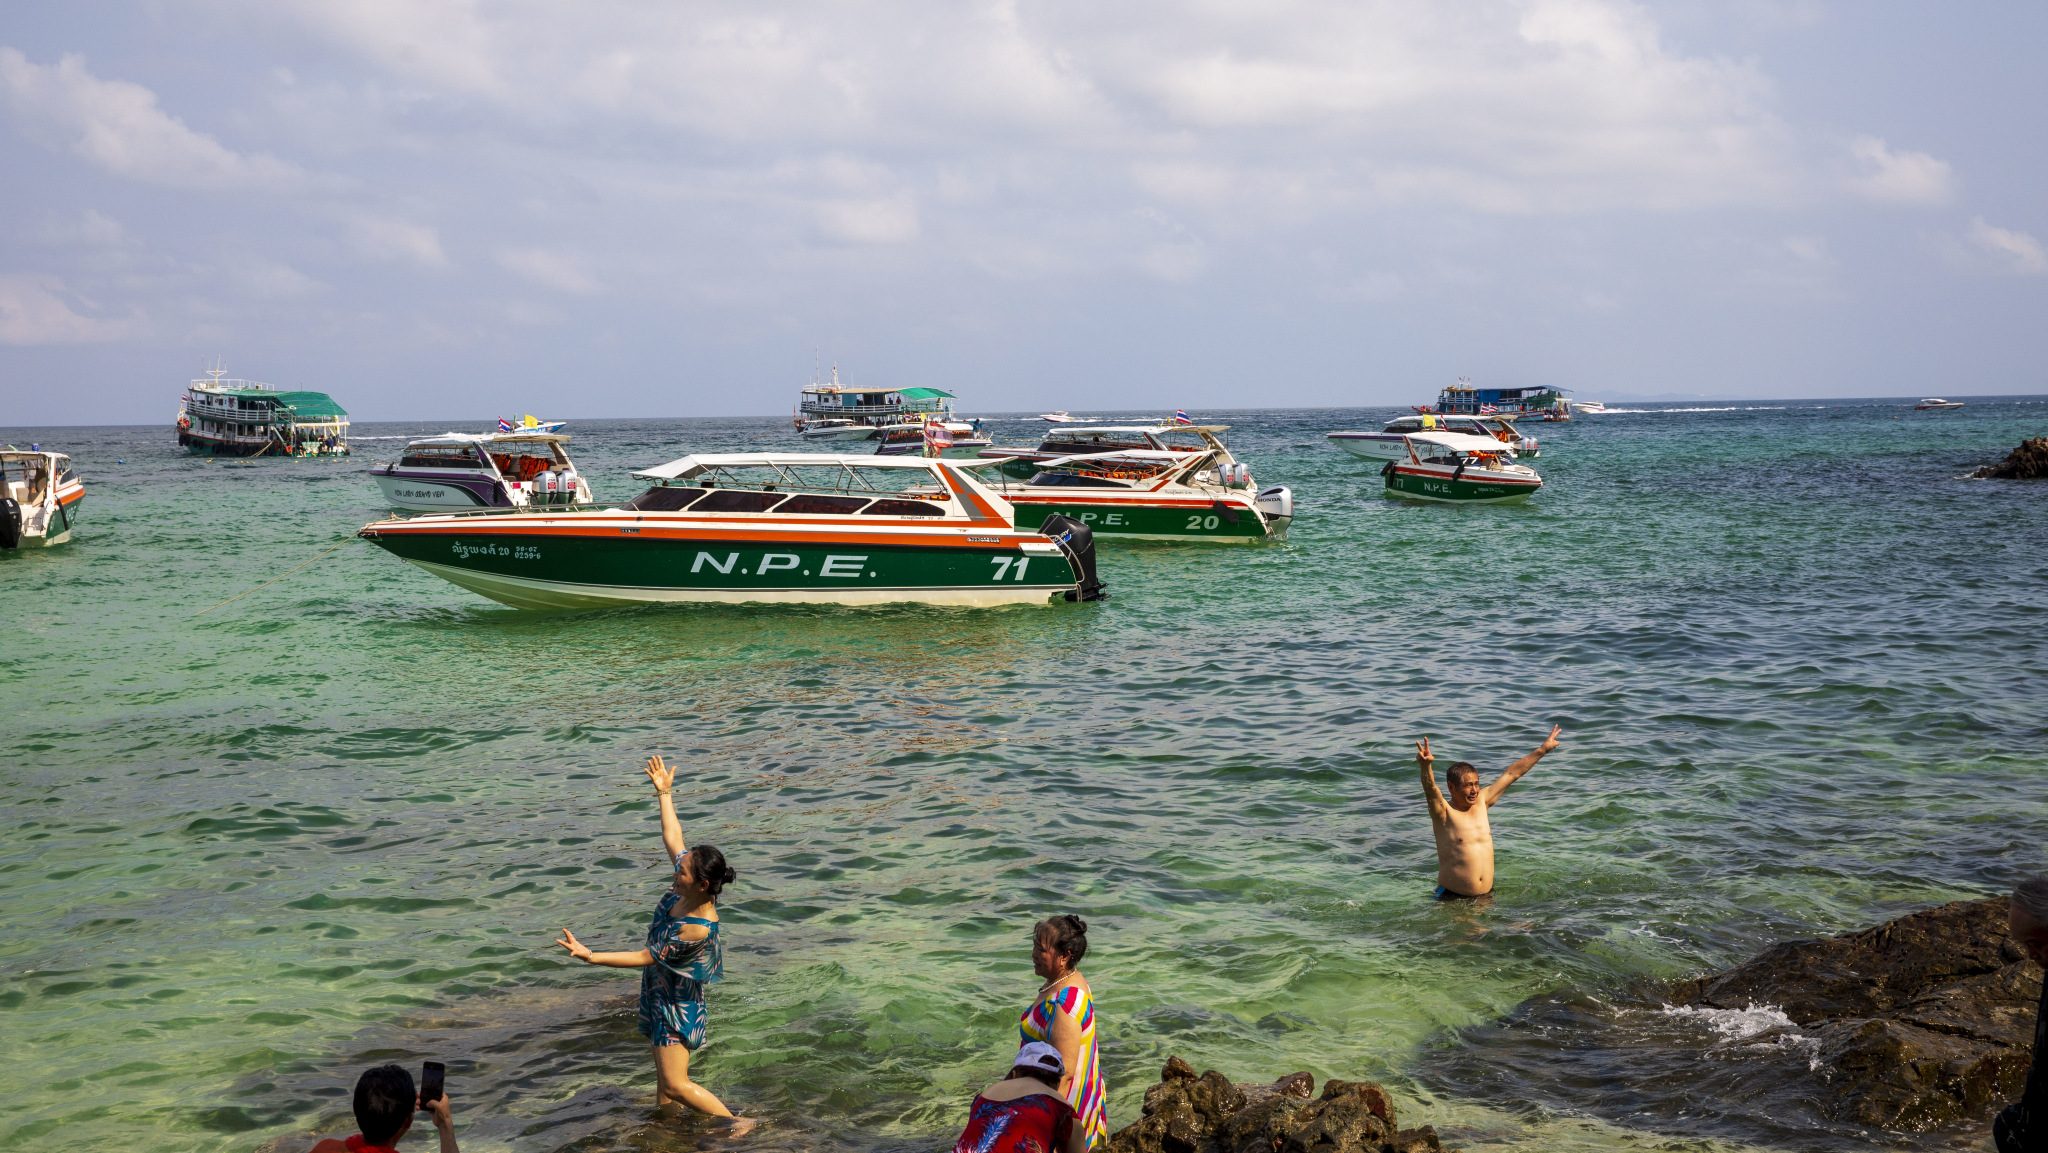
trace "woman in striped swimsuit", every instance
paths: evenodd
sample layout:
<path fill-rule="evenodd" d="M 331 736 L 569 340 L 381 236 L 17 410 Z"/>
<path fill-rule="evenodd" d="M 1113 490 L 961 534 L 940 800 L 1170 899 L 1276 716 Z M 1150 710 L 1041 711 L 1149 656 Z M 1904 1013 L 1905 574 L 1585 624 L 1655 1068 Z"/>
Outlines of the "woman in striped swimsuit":
<path fill-rule="evenodd" d="M 1038 923 L 1034 928 L 1033 962 L 1036 973 L 1044 982 L 1033 1004 L 1020 1019 L 1021 1042 L 1047 1042 L 1060 1052 L 1065 1071 L 1059 1090 L 1076 1115 L 1075 1124 L 1091 1150 L 1106 1145 L 1109 1135 L 1104 1111 L 1106 1091 L 1101 1077 L 1091 990 L 1077 967 L 1087 950 L 1086 923 L 1073 915 L 1059 915 Z"/>

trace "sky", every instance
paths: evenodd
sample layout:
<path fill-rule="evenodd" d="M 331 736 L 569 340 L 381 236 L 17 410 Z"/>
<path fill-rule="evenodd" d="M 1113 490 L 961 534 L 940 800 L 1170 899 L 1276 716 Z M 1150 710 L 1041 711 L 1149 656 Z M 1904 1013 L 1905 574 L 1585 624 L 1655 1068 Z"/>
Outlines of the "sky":
<path fill-rule="evenodd" d="M 819 370 L 862 386 L 947 388 L 965 412 L 1410 405 L 1431 400 L 1444 384 L 1550 385 L 1598 396 L 1847 397 L 2048 393 L 2047 5 L 1776 0 L 1445 0 L 847 3 L 480 0 L 197 0 L 191 3 L 0 3 L 0 424 L 167 423 L 200 369 L 334 394 L 359 421 L 784 415 Z"/>

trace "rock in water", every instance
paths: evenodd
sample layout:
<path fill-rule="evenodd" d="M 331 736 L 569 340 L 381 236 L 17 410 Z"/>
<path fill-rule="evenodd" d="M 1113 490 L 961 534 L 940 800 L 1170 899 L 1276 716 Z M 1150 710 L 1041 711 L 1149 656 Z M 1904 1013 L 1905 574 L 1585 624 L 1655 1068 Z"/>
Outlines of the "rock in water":
<path fill-rule="evenodd" d="M 1679 1004 L 1722 1009 L 1772 1004 L 1819 1041 L 1816 1090 L 1824 1110 L 1836 1119 L 1891 1130 L 1921 1130 L 1985 1117 L 2022 1087 L 2030 1064 L 2035 1012 L 2042 974 L 2007 934 L 2005 897 L 1940 905 L 1867 930 L 1827 939 L 1787 942 L 1771 947 L 1741 966 L 1673 987 Z"/>
<path fill-rule="evenodd" d="M 1970 475 L 1977 478 L 2013 479 L 2033 479 L 2048 478 L 2048 437 L 2037 437 L 2025 441 L 2000 463 L 1982 467 Z"/>
<path fill-rule="evenodd" d="M 1291 1073 L 1270 1084 L 1236 1084 L 1214 1069 L 1200 1074 L 1176 1055 L 1167 1061 L 1159 1083 L 1146 1090 L 1141 1120 L 1111 1135 L 1110 1153 L 1421 1153 L 1441 1148 L 1432 1126 L 1398 1130 L 1392 1102 L 1382 1087 L 1372 1082 L 1328 1081 L 1320 1098 L 1313 1098 L 1314 1079 L 1306 1072 Z"/>

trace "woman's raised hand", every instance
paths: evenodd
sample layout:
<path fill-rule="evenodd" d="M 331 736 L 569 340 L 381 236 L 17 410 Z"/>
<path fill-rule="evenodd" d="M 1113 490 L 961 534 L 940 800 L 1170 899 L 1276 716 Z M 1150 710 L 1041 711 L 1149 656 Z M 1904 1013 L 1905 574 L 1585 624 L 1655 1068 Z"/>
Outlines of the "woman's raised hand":
<path fill-rule="evenodd" d="M 673 783 L 674 771 L 666 767 L 661 756 L 655 755 L 649 758 L 645 770 L 658 793 L 670 791 Z"/>
<path fill-rule="evenodd" d="M 567 949 L 573 957 L 580 960 L 589 961 L 592 955 L 592 951 L 578 940 L 573 933 L 565 928 L 562 932 L 564 937 L 557 939 L 556 943 Z"/>

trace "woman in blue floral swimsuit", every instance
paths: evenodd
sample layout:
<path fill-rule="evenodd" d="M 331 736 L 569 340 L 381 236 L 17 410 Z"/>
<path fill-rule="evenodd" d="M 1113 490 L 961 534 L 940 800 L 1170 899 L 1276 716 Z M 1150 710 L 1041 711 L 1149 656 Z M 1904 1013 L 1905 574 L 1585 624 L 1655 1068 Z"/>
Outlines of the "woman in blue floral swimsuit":
<path fill-rule="evenodd" d="M 654 784 L 659 802 L 663 841 L 675 870 L 671 889 L 658 904 L 643 949 L 631 952 L 594 953 L 565 928 L 559 943 L 578 959 L 597 965 L 644 970 L 638 1011 L 640 1031 L 651 1040 L 657 1072 L 657 1106 L 673 1102 L 713 1116 L 735 1116 L 713 1093 L 689 1079 L 689 1053 L 705 1044 L 707 1027 L 703 987 L 722 978 L 722 946 L 716 901 L 720 891 L 737 876 L 718 848 L 705 845 L 687 849 L 671 797 L 674 773 L 655 755 L 644 770 Z"/>

